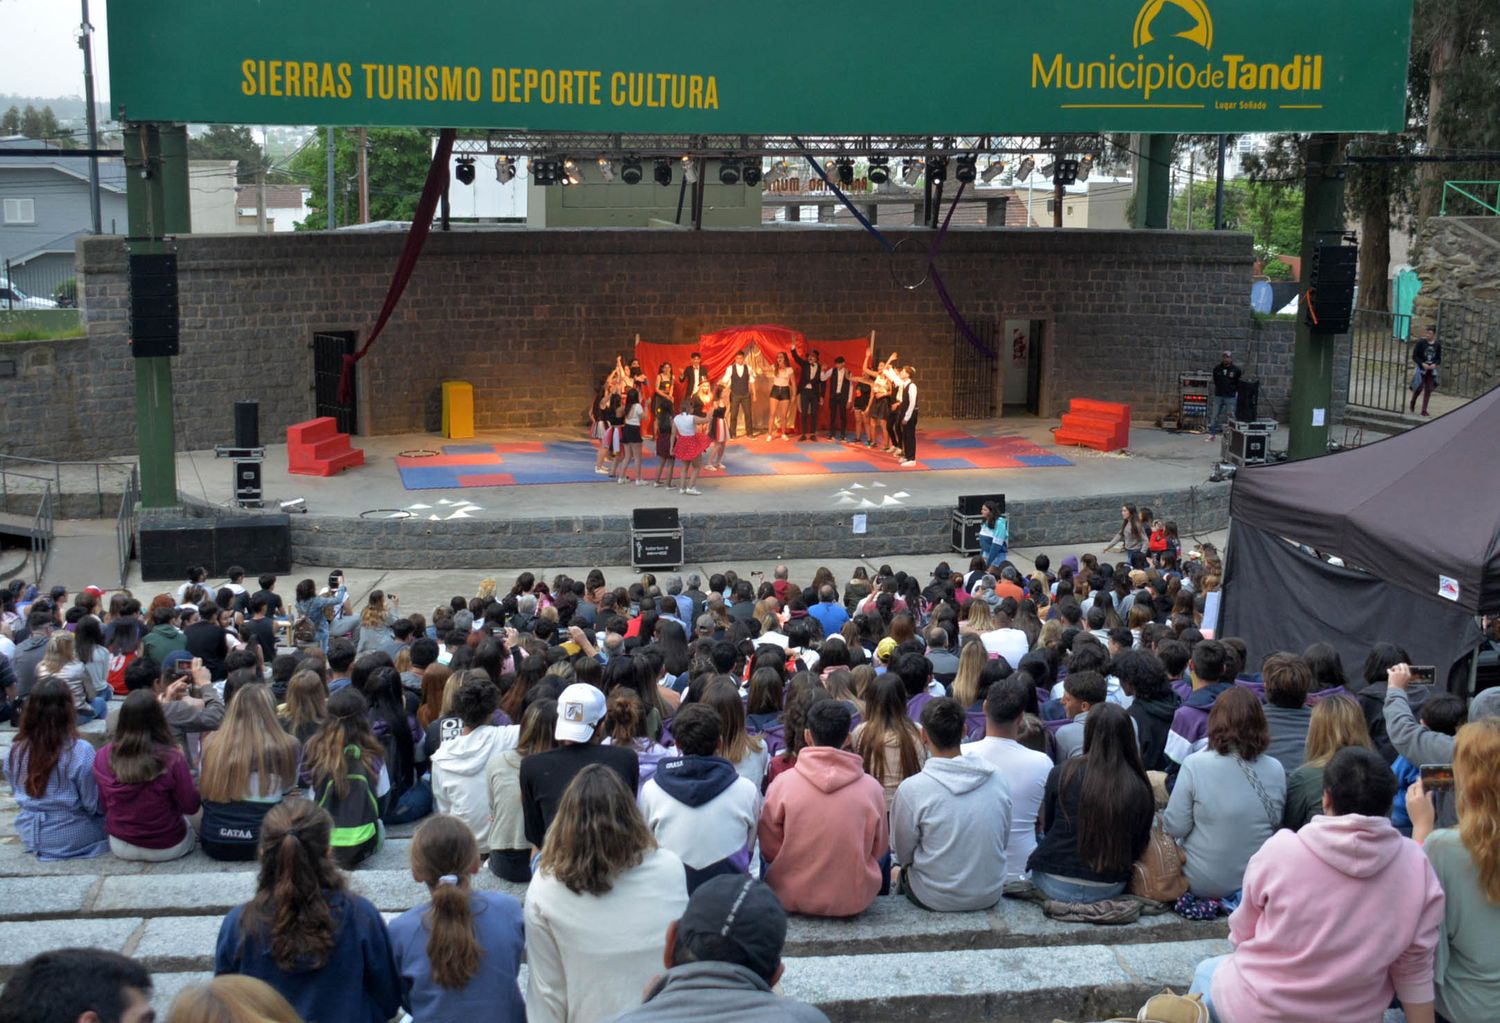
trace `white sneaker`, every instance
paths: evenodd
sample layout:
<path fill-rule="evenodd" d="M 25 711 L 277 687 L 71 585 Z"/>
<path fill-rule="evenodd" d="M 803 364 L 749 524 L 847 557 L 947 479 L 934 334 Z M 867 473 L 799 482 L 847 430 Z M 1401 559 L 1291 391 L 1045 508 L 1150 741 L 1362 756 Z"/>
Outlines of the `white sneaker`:
<path fill-rule="evenodd" d="M 601 467 L 596 465 L 594 469 L 595 474 L 604 475 L 610 475 L 609 471 Z"/>
<path fill-rule="evenodd" d="M 899 463 L 903 467 L 907 467 L 914 466 L 917 464 L 915 460 L 904 460 Z"/>
<path fill-rule="evenodd" d="M 702 494 L 701 490 L 694 487 L 690 487 L 683 491 L 684 494 L 697 496 Z"/>
<path fill-rule="evenodd" d="M 648 485 L 646 481 L 642 479 L 635 480 L 635 484 L 639 487 Z"/>

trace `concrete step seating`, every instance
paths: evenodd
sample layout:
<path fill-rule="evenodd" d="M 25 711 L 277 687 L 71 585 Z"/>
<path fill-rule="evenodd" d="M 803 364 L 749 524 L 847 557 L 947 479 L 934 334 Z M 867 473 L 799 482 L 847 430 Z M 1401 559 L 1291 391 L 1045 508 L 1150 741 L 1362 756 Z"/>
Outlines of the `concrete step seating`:
<path fill-rule="evenodd" d="M 1126 449 L 1129 445 L 1130 405 L 1073 397 L 1068 411 L 1061 416 L 1061 426 L 1053 431 L 1055 443 L 1087 447 L 1106 452 Z"/>
<path fill-rule="evenodd" d="M 349 435 L 338 431 L 336 419 L 330 417 L 321 417 L 287 427 L 288 473 L 328 477 L 350 467 L 364 464 L 364 450 L 351 447 Z"/>
<path fill-rule="evenodd" d="M 1050 921 L 1035 905 L 1008 899 L 984 913 L 937 914 L 921 911 L 899 896 L 878 899 L 867 913 L 848 921 L 793 916 L 788 932 L 786 993 L 817 1004 L 835 1021 L 920 1019 L 925 1023 L 974 1020 L 1097 1019 L 1134 1010 L 1163 984 L 1185 988 L 1199 959 L 1227 950 L 1224 922 L 1195 923 L 1167 914 L 1113 928 Z M 107 858 L 63 863 L 38 863 L 11 841 L 0 843 L 0 981 L 29 956 L 48 948 L 84 944 L 118 950 L 142 960 L 157 978 L 156 1005 L 162 1013 L 181 986 L 207 978 L 223 913 L 252 896 L 254 863 L 220 864 L 198 852 L 169 864 L 139 864 Z M 351 887 L 391 917 L 425 900 L 426 890 L 411 879 L 407 864 L 412 826 L 394 828 L 382 851 L 349 876 Z M 524 887 L 503 882 L 484 869 L 476 884 L 524 898 Z"/>

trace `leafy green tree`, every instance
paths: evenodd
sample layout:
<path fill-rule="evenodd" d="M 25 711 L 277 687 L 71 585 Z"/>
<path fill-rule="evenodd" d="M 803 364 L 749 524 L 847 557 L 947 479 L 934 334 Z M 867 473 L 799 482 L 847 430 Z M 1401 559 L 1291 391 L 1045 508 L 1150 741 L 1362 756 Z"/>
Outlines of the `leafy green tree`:
<path fill-rule="evenodd" d="M 190 159 L 217 160 L 238 160 L 237 176 L 241 183 L 256 180 L 258 170 L 266 163 L 262 148 L 255 141 L 248 127 L 231 125 L 211 125 L 203 135 L 189 139 L 188 150 Z"/>
<path fill-rule="evenodd" d="M 39 139 L 43 137 L 43 123 L 41 113 L 31 104 L 27 104 L 21 114 L 21 134 L 28 138 Z"/>
<path fill-rule="evenodd" d="M 21 134 L 21 110 L 13 104 L 0 117 L 0 136 L 12 136 Z"/>
<path fill-rule="evenodd" d="M 415 129 L 372 128 L 368 130 L 368 166 L 371 221 L 412 219 L 431 161 L 431 136 Z M 297 226 L 300 231 L 326 229 L 329 204 L 326 179 L 326 130 L 320 129 L 291 161 L 290 172 L 294 180 L 311 186 L 310 216 Z M 359 210 L 356 152 L 359 134 L 353 129 L 335 129 L 335 193 L 332 198 L 337 226 L 357 223 Z"/>

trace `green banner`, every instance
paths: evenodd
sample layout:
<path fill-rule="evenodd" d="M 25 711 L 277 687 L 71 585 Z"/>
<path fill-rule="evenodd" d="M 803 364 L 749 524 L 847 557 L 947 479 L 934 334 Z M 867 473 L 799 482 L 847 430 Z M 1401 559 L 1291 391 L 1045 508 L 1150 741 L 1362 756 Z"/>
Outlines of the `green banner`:
<path fill-rule="evenodd" d="M 727 134 L 1021 134 L 1108 131 L 1223 133 L 1282 131 L 1399 131 L 1403 126 L 1412 0 L 1144 0 L 1082 0 L 1020 7 L 997 3 L 925 5 L 874 0 L 848 8 L 647 0 L 550 4 L 465 0 L 414 6 L 407 0 L 266 0 L 237 4 L 207 0 L 109 0 L 111 97 L 120 118 L 137 121 L 495 128 L 541 131 Z"/>

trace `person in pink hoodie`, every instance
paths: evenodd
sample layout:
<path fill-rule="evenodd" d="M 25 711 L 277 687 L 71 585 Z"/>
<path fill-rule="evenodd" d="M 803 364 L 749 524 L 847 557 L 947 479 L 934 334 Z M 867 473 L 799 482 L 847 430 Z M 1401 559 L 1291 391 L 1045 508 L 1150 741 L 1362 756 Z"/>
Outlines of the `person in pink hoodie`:
<path fill-rule="evenodd" d="M 767 792 L 758 828 L 761 855 L 770 865 L 764 878 L 788 912 L 831 917 L 849 917 L 863 912 L 889 883 L 888 824 L 883 786 L 864 772 L 860 756 L 842 749 L 850 730 L 852 713 L 843 701 L 829 700 L 814 704 L 808 714 L 804 745 L 793 768 L 777 777 Z"/>
<path fill-rule="evenodd" d="M 1444 912 L 1443 889 L 1421 847 L 1398 833 L 1388 818 L 1397 783 L 1384 758 L 1365 747 L 1345 747 L 1324 768 L 1323 812 L 1297 832 L 1279 831 L 1251 858 L 1244 877 L 1243 902 L 1230 918 L 1231 955 L 1210 958 L 1199 966 L 1191 991 L 1202 994 L 1216 1023 L 1302 1023 L 1312 1020 L 1379 1023 L 1394 994 L 1401 1001 L 1408 1023 L 1434 1023 L 1434 956 Z"/>

